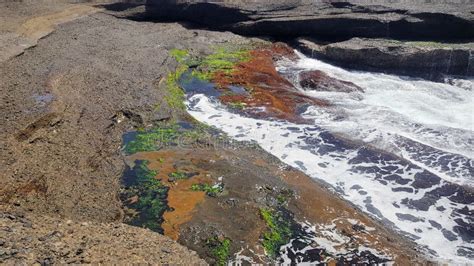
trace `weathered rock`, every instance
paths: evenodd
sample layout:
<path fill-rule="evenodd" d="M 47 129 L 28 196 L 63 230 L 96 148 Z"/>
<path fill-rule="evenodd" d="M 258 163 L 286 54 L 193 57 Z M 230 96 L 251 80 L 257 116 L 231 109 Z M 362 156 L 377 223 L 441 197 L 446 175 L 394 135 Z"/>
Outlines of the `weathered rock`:
<path fill-rule="evenodd" d="M 329 76 L 325 73 L 318 70 L 312 71 L 307 71 L 300 73 L 299 78 L 299 83 L 302 88 L 321 91 L 348 92 L 364 91 L 363 89 L 351 82 L 340 80 Z"/>
<path fill-rule="evenodd" d="M 430 42 L 406 42 L 384 39 L 367 39 L 355 38 L 341 42 L 326 44 L 318 44 L 314 41 L 299 38 L 296 42 L 297 47 L 305 53 L 311 56 L 327 60 L 333 63 L 359 69 L 381 71 L 393 73 L 419 76 L 434 80 L 438 79 L 441 74 L 474 76 L 474 43 L 454 44 Z"/>
<path fill-rule="evenodd" d="M 40 45 L 20 56 L 0 63 L 0 76 L 1 112 L 5 114 L 0 120 L 2 126 L 0 156 L 3 171 L 0 175 L 0 200 L 29 209 L 36 213 L 54 213 L 75 221 L 89 220 L 108 222 L 121 219 L 121 204 L 117 196 L 120 187 L 119 180 L 124 162 L 119 151 L 123 132 L 134 126 L 148 125 L 158 119 L 170 117 L 172 110 L 164 99 L 167 92 L 166 86 L 158 87 L 160 78 L 176 67 L 174 61 L 169 59 L 169 50 L 179 45 L 182 50 L 191 48 L 198 53 L 208 50 L 210 46 L 227 42 L 243 43 L 245 38 L 229 33 L 189 30 L 177 24 L 140 23 L 114 17 L 103 12 L 65 24 L 57 25 L 55 33 L 40 41 Z M 8 19 L 17 16 L 16 10 L 22 11 L 21 4 L 10 5 L 1 4 L 0 15 Z M 49 103 L 43 100 L 47 95 L 52 95 Z M 38 9 L 42 4 L 30 4 Z M 129 38 L 132 31 L 137 36 Z M 86 56 L 91 53 L 96 53 L 94 57 Z M 0 29 L 5 25 L 0 22 Z"/>
<path fill-rule="evenodd" d="M 0 264 L 8 265 L 41 263 L 43 265 L 75 263 L 110 264 L 124 263 L 139 264 L 205 265 L 204 261 L 191 251 L 166 237 L 145 229 L 122 224 L 108 223 L 88 222 L 89 226 L 84 227 L 77 223 L 71 223 L 66 226 L 67 222 L 56 216 L 45 216 L 32 213 L 27 214 L 28 219 L 37 224 L 38 228 L 26 228 L 17 220 L 12 220 L 2 214 L 14 213 L 16 215 L 17 210 L 12 210 L 12 207 L 0 204 L 0 227 L 8 227 L 14 229 L 9 233 L 0 232 Z"/>
<path fill-rule="evenodd" d="M 442 74 L 459 75 L 474 75 L 474 65 L 472 53 L 473 47 L 472 43 L 454 45 L 437 43 L 441 41 L 460 42 L 466 43 L 474 39 L 474 15 L 471 11 L 474 7 L 473 3 L 447 3 L 443 1 L 431 1 L 427 3 L 420 1 L 410 1 L 409 5 L 403 2 L 377 1 L 378 5 L 357 3 L 361 1 L 321 2 L 302 0 L 282 1 L 269 1 L 263 0 L 253 3 L 225 0 L 217 2 L 178 0 L 147 0 L 147 15 L 153 19 L 170 20 L 183 20 L 220 30 L 229 30 L 239 34 L 257 36 L 272 36 L 278 38 L 290 38 L 307 36 L 337 43 L 326 45 L 318 45 L 299 40 L 299 47 L 307 52 L 349 67 L 419 76 L 436 81 Z M 433 41 L 437 42 L 410 43 L 395 41 L 390 41 L 386 39 Z M 371 40 L 365 38 L 376 38 Z"/>
<path fill-rule="evenodd" d="M 226 0 L 217 2 L 180 0 L 147 0 L 147 15 L 156 19 L 177 20 L 185 20 L 214 28 L 230 30 L 240 34 L 251 35 L 268 35 L 278 37 L 287 37 L 304 36 L 323 37 L 331 39 L 346 39 L 354 37 L 381 37 L 436 40 L 445 39 L 472 39 L 474 35 L 474 15 L 470 11 L 474 5 L 470 3 L 456 3 L 446 4 L 440 1 L 431 1 L 427 3 L 420 1 L 410 1 L 410 4 L 378 1 L 379 5 L 355 3 L 360 1 L 344 1 L 331 3 L 305 0 L 279 1 L 262 0 L 250 3 L 246 1 L 234 1 Z"/>

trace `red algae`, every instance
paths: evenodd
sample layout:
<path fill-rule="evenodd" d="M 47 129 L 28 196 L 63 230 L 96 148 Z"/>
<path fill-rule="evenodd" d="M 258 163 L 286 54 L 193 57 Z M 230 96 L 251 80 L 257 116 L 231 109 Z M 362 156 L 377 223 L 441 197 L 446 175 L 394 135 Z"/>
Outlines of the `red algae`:
<path fill-rule="evenodd" d="M 250 60 L 237 64 L 230 75 L 222 71 L 215 73 L 213 80 L 219 88 L 224 89 L 229 88 L 229 86 L 241 86 L 247 89 L 249 95 L 241 95 L 225 94 L 219 98 L 221 101 L 228 104 L 235 103 L 242 103 L 249 107 L 265 107 L 265 116 L 283 119 L 295 122 L 302 120 L 297 115 L 298 106 L 306 104 L 321 106 L 329 106 L 328 102 L 323 100 L 310 97 L 300 92 L 286 79 L 278 73 L 275 67 L 275 62 L 284 58 L 296 60 L 297 56 L 292 49 L 284 44 L 278 43 L 271 46 L 260 48 L 250 51 Z"/>

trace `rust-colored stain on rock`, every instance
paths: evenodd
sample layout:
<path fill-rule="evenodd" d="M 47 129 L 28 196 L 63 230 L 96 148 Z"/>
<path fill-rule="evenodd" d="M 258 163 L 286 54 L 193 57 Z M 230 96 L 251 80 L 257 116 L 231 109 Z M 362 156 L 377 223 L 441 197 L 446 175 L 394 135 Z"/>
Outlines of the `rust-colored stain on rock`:
<path fill-rule="evenodd" d="M 208 151 L 186 150 L 179 150 L 171 149 L 159 151 L 138 153 L 131 156 L 133 160 L 145 160 L 149 161 L 149 168 L 158 172 L 156 178 L 161 180 L 162 183 L 169 188 L 167 200 L 171 210 L 165 212 L 163 216 L 164 221 L 162 225 L 165 235 L 175 240 L 179 239 L 180 226 L 191 220 L 193 215 L 194 210 L 198 204 L 202 202 L 206 197 L 205 192 L 191 190 L 192 184 L 205 183 L 211 183 L 211 179 L 207 172 L 197 167 L 196 164 L 189 164 L 185 169 L 189 171 L 195 172 L 198 174 L 189 178 L 170 181 L 169 176 L 171 173 L 179 171 L 181 168 L 176 165 L 176 161 L 189 162 L 199 160 L 210 156 L 202 153 L 208 153 Z"/>

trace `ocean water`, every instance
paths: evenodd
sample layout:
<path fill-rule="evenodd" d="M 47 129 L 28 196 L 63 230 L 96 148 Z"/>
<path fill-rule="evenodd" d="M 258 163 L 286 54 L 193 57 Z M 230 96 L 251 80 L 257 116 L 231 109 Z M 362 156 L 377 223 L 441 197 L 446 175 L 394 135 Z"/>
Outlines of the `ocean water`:
<path fill-rule="evenodd" d="M 204 93 L 189 93 L 186 102 L 189 113 L 198 120 L 221 130 L 237 140 L 256 142 L 264 149 L 285 163 L 299 169 L 318 181 L 328 184 L 342 197 L 358 206 L 361 210 L 403 234 L 417 243 L 422 251 L 437 260 L 450 263 L 470 263 L 474 258 L 474 133 L 473 80 L 464 80 L 457 86 L 376 73 L 349 71 L 300 55 L 297 61 L 280 61 L 276 69 L 305 94 L 331 102 L 331 107 L 310 106 L 301 114 L 309 123 L 297 124 L 282 120 L 258 119 L 227 109 L 212 95 Z M 298 84 L 298 73 L 309 70 L 321 70 L 331 77 L 352 82 L 362 88 L 364 92 L 329 92 L 302 89 Z"/>

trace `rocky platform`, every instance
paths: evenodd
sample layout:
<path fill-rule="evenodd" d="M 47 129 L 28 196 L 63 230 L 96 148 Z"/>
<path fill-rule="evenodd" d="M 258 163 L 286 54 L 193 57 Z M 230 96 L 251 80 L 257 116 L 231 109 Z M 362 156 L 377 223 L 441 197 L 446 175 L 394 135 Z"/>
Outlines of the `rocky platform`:
<path fill-rule="evenodd" d="M 189 250 L 170 239 L 149 230 L 117 223 L 80 222 L 68 219 L 58 219 L 50 216 L 34 214 L 17 208 L 0 206 L 0 262 L 7 265 L 24 264 L 39 264 L 43 265 L 60 264 L 120 264 L 124 263 L 155 264 L 206 265 L 205 261 L 199 259 L 195 252 Z"/>
<path fill-rule="evenodd" d="M 221 1 L 217 2 L 199 1 L 171 1 L 147 0 L 147 15 L 158 20 L 186 21 L 214 29 L 231 31 L 240 34 L 252 36 L 267 36 L 285 40 L 301 37 L 309 37 L 319 41 L 311 42 L 298 40 L 296 46 L 309 54 L 341 65 L 360 69 L 380 71 L 416 76 L 438 81 L 442 75 L 453 75 L 472 76 L 474 61 L 472 43 L 474 36 L 474 6 L 471 2 L 461 1 L 435 1 L 428 3 L 421 1 L 400 2 L 384 1 L 369 4 L 362 1 L 349 1 L 327 2 L 297 0 L 291 1 L 260 1 L 256 3 L 243 1 Z M 450 45 L 456 42 L 460 45 Z M 325 45 L 320 45 L 322 40 Z"/>
<path fill-rule="evenodd" d="M 301 51 L 307 55 L 325 60 L 341 66 L 370 71 L 392 73 L 404 75 L 416 76 L 431 80 L 442 81 L 445 75 L 474 76 L 474 43 L 447 43 L 416 41 L 403 41 L 383 39 L 353 38 L 346 41 L 331 43 L 322 43 L 315 40 L 300 38 L 295 41 L 295 46 Z"/>
<path fill-rule="evenodd" d="M 379 1 L 375 4 L 363 4 L 358 1 L 349 1 L 327 2 L 298 0 L 286 1 L 259 1 L 255 2 L 239 1 L 171 1 L 147 0 L 147 11 L 149 16 L 159 19 L 184 20 L 210 27 L 219 29 L 230 30 L 240 34 L 248 35 L 281 37 L 285 38 L 303 36 L 323 37 L 331 39 L 346 39 L 354 37 L 409 39 L 451 40 L 472 39 L 474 35 L 474 16 L 471 11 L 474 4 L 466 2 L 461 3 L 455 2 L 447 4 L 443 1 L 427 3 L 423 1 L 410 1 L 410 5 L 406 3 L 393 3 L 389 1 Z"/>
<path fill-rule="evenodd" d="M 286 166 L 260 149 L 243 143 L 223 147 L 216 145 L 215 136 L 210 143 L 199 134 L 197 141 L 205 149 L 191 151 L 176 145 L 157 150 L 139 151 L 123 156 L 130 134 L 146 135 L 181 120 L 185 136 L 196 136 L 192 128 L 200 125 L 185 112 L 181 89 L 175 86 L 182 63 L 179 59 L 183 51 L 200 58 L 212 55 L 220 47 L 245 47 L 250 44 L 269 45 L 267 41 L 239 36 L 229 32 L 217 32 L 187 28 L 177 23 L 160 23 L 130 20 L 129 18 L 143 18 L 144 6 L 126 6 L 122 8 L 102 6 L 77 16 L 75 12 L 54 16 L 65 9 L 47 10 L 33 21 L 55 21 L 39 29 L 27 27 L 35 38 L 30 48 L 7 56 L 0 66 L 1 113 L 6 114 L 0 118 L 1 158 L 2 172 L 0 180 L 1 223 L 0 242 L 3 253 L 0 262 L 15 263 L 88 263 L 111 263 L 123 258 L 127 262 L 158 262 L 174 264 L 202 263 L 196 255 L 157 233 L 120 224 L 124 222 L 160 232 L 195 251 L 208 262 L 220 264 L 231 259 L 237 261 L 271 262 L 277 257 L 284 240 L 292 240 L 283 255 L 292 262 L 307 261 L 335 262 L 339 260 L 372 263 L 392 261 L 401 264 L 425 263 L 426 259 L 416 251 L 412 243 L 381 225 L 299 171 Z M 285 82 L 275 75 L 271 53 L 256 50 L 253 57 L 259 65 L 243 64 L 239 76 L 220 79 L 221 84 L 236 83 L 232 78 L 249 78 L 248 84 L 263 94 L 255 104 L 262 104 L 269 100 L 276 106 L 272 114 L 276 117 L 287 110 L 286 104 L 302 95 L 292 92 L 273 97 L 264 91 L 265 82 Z M 342 251 L 321 248 L 313 238 L 330 235 Z M 325 75 L 312 75 L 311 83 L 326 84 L 330 82 Z M 127 184 L 131 176 L 133 181 L 144 180 L 145 190 L 135 183 Z M 29 18 L 20 18 L 19 25 L 32 25 Z M 0 11 L 16 14 L 11 6 Z M 17 34 L 17 25 L 5 31 Z M 317 207 L 310 206 L 306 202 L 316 202 Z M 145 171 L 138 176 L 135 170 Z"/>
<path fill-rule="evenodd" d="M 143 125 L 170 117 L 173 109 L 165 105 L 156 112 L 155 105 L 168 92 L 158 90 L 156 86 L 160 79 L 177 65 L 169 58 L 169 51 L 178 43 L 189 48 L 207 50 L 209 41 L 219 43 L 234 40 L 237 44 L 242 38 L 232 34 L 188 30 L 176 23 L 163 24 L 141 23 L 115 17 L 116 13 L 100 7 L 63 4 L 48 4 L 37 2 L 21 7 L 20 3 L 1 3 L 1 18 L 10 23 L 0 25 L 3 33 L 14 32 L 29 25 L 34 25 L 31 32 L 35 37 L 44 34 L 42 24 L 30 24 L 29 21 L 44 21 L 53 29 L 27 49 L 19 50 L 15 57 L 7 56 L 0 66 L 1 118 L 0 164 L 2 171 L 0 182 L 1 227 L 0 232 L 0 263 L 82 263 L 118 262 L 121 258 L 128 262 L 187 264 L 202 263 L 198 256 L 166 237 L 140 228 L 121 225 L 123 214 L 119 193 L 124 165 L 120 150 L 122 133 L 134 125 Z M 76 16 L 74 11 L 63 17 L 70 22 L 59 24 L 54 18 L 70 8 L 101 11 Z M 42 242 L 36 238 L 47 236 L 48 240 Z M 67 220 L 72 220 L 74 225 L 66 226 Z M 92 226 L 81 227 L 84 221 Z M 162 243 L 165 250 L 156 249 Z M 6 47 L 12 43 L 1 42 Z"/>

